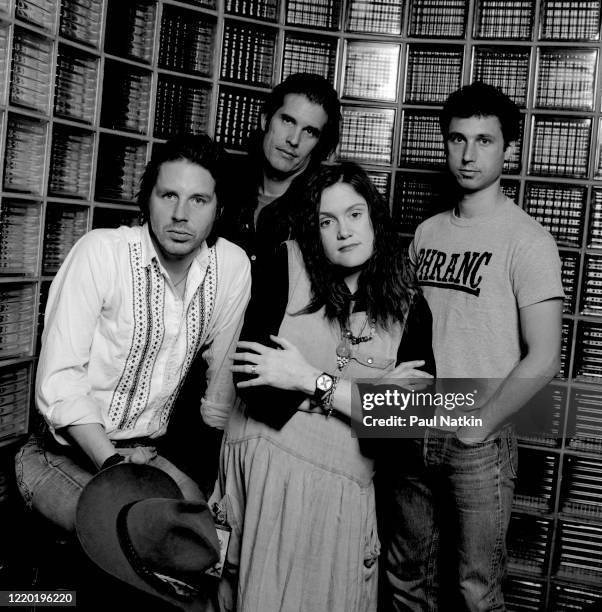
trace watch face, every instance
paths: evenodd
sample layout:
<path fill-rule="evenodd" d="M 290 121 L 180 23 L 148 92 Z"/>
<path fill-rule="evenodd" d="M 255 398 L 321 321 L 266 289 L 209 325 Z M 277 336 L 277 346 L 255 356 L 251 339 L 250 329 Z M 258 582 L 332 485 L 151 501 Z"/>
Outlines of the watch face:
<path fill-rule="evenodd" d="M 328 391 L 332 387 L 333 381 L 332 377 L 325 373 L 323 373 L 317 378 L 316 383 L 316 387 L 321 391 Z"/>

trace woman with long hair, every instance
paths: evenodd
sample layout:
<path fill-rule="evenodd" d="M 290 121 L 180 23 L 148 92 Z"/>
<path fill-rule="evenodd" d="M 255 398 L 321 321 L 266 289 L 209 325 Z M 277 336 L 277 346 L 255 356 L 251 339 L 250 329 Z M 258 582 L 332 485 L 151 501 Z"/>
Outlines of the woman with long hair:
<path fill-rule="evenodd" d="M 233 412 L 222 449 L 220 476 L 215 498 L 232 531 L 226 571 L 237 582 L 236 605 L 240 612 L 306 611 L 359 612 L 376 610 L 378 541 L 373 484 L 373 459 L 363 454 L 359 439 L 351 434 L 351 393 L 358 397 L 354 379 L 428 378 L 434 370 L 430 313 L 408 270 L 403 250 L 392 229 L 388 208 L 364 171 L 357 164 L 347 163 L 322 167 L 309 179 L 304 194 L 304 224 L 298 228 L 298 242 L 288 241 L 266 271 L 254 275 L 252 296 L 232 370 L 237 376 L 241 402 Z"/>

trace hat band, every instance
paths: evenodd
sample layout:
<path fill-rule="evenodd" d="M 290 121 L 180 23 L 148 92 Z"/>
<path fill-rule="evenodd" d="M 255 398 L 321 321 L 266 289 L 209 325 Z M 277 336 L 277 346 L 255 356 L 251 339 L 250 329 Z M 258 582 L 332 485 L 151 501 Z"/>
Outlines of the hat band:
<path fill-rule="evenodd" d="M 130 509 L 137 502 L 133 502 L 124 506 L 119 512 L 117 518 L 117 533 L 120 545 L 130 565 L 139 576 L 159 592 L 169 596 L 184 600 L 188 600 L 198 595 L 199 590 L 191 585 L 169 576 L 155 572 L 147 566 L 137 553 L 130 538 L 127 527 L 127 514 Z"/>

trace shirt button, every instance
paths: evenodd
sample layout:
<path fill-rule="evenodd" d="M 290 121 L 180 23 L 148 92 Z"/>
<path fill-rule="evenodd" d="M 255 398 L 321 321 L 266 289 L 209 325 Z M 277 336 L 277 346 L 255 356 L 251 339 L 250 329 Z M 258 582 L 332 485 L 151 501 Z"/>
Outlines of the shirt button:
<path fill-rule="evenodd" d="M 367 363 L 370 364 L 374 363 L 373 362 L 373 358 L 371 357 L 370 357 L 367 359 Z"/>
<path fill-rule="evenodd" d="M 252 261 L 256 261 L 256 255 L 251 255 L 250 260 Z"/>

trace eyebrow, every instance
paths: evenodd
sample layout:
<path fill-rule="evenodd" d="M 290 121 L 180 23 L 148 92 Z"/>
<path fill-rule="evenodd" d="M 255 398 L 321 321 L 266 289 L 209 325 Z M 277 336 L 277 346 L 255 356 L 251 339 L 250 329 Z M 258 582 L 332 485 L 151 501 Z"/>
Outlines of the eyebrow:
<path fill-rule="evenodd" d="M 358 206 L 362 206 L 363 207 L 368 208 L 368 204 L 365 202 L 357 202 L 350 205 L 346 208 L 345 208 L 343 212 L 347 212 Z M 335 216 L 334 214 L 326 211 L 320 211 L 318 215 Z"/>

